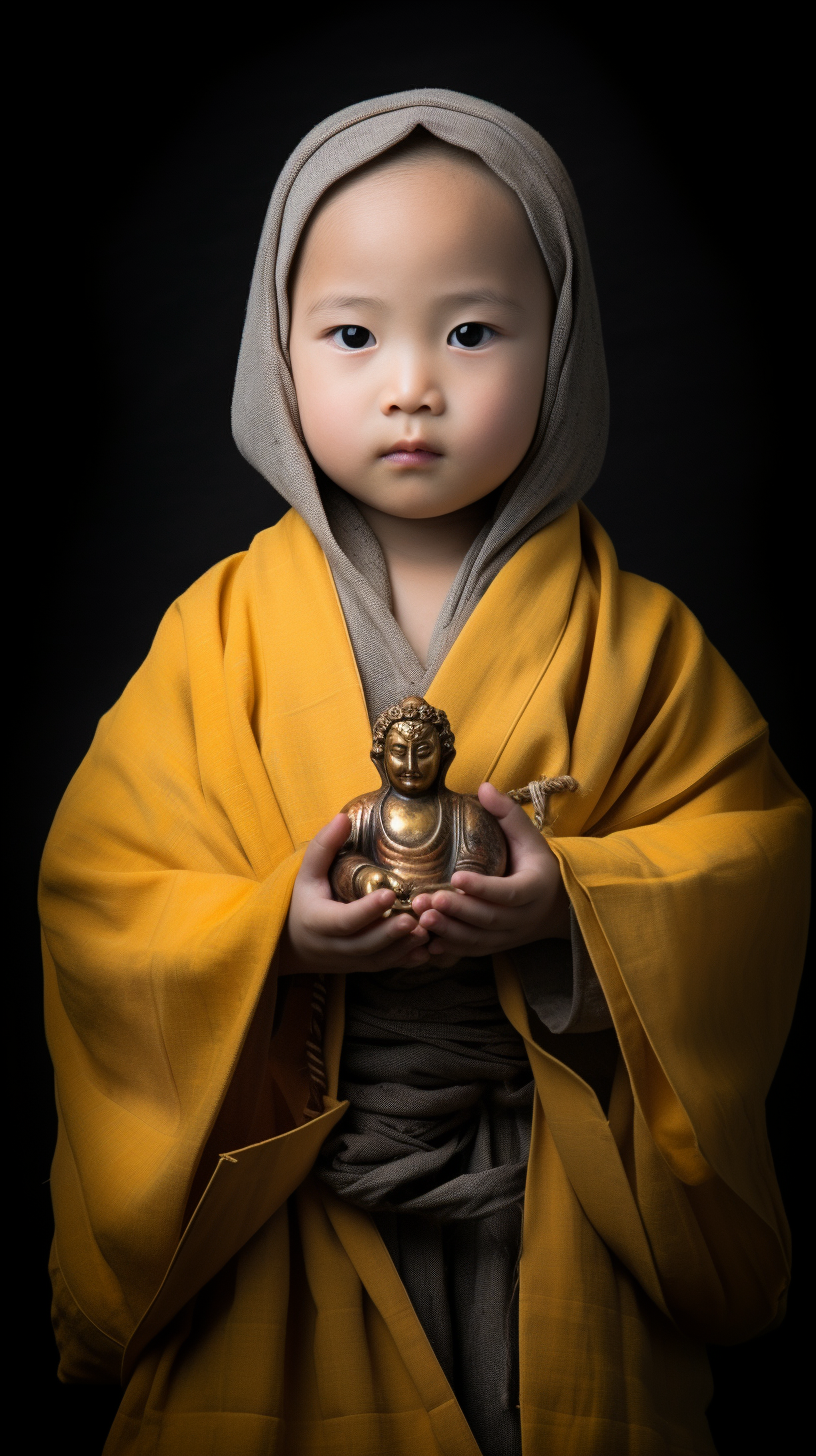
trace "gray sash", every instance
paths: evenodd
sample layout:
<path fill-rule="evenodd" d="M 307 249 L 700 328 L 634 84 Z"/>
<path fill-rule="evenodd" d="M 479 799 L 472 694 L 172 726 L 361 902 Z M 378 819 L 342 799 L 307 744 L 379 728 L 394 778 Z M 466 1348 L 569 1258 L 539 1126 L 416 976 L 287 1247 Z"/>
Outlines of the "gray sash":
<path fill-rule="evenodd" d="M 352 1105 L 322 1153 L 318 1175 L 346 1199 L 372 1212 L 432 1345 L 458 1397 L 485 1456 L 514 1456 L 521 1451 L 517 1401 L 518 1324 L 516 1294 L 522 1206 L 529 1150 L 534 1085 L 523 1042 L 505 1018 L 498 1001 L 490 958 L 462 960 L 451 970 L 426 969 L 349 976 L 339 1095 Z"/>

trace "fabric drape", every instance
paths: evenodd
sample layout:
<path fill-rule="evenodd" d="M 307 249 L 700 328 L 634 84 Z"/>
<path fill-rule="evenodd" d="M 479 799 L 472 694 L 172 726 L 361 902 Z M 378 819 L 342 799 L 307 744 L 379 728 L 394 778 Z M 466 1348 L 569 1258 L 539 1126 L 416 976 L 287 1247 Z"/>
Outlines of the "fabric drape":
<path fill-rule="evenodd" d="M 423 977 L 400 971 L 348 977 L 340 1093 L 350 1104 L 349 1112 L 322 1152 L 320 1177 L 334 1190 L 364 1208 L 415 1213 L 442 1220 L 483 1217 L 523 1198 L 529 1147 L 528 1129 L 518 1123 L 517 1109 L 532 1106 L 533 1082 L 523 1044 L 508 1023 L 497 1000 L 491 960 L 460 960 L 453 974 L 438 971 Z"/>
<path fill-rule="evenodd" d="M 477 1446 L 372 1220 L 308 1175 L 345 1106 L 336 1100 L 344 1015 L 342 978 L 332 978 L 325 1039 L 330 1091 L 322 1118 L 305 1122 L 309 980 L 294 983 L 276 1017 L 275 949 L 303 845 L 343 802 L 376 786 L 365 700 L 330 568 L 313 532 L 293 513 L 185 592 L 164 619 L 148 658 L 105 719 L 59 810 L 44 857 L 41 897 L 49 1042 L 55 1065 L 61 1129 L 51 1182 L 56 1214 L 55 1305 L 65 1379 L 121 1371 L 129 1384 L 106 1453 L 357 1452 L 366 1449 L 476 1456 Z M 519 1279 L 519 1382 L 523 1449 L 558 1454 L 712 1452 L 704 1415 L 710 1388 L 702 1341 L 744 1339 L 780 1317 L 788 1276 L 788 1237 L 766 1137 L 763 1104 L 792 1013 L 804 939 L 808 809 L 769 748 L 765 723 L 689 612 L 666 591 L 618 569 L 610 542 L 584 507 L 572 507 L 515 552 L 475 607 L 429 689 L 458 729 L 451 788 L 466 793 L 487 777 L 501 789 L 567 772 L 580 782 L 547 829 L 622 1046 L 607 1117 L 590 1084 L 562 1059 L 560 1038 L 533 1024 L 512 963 L 498 956 L 493 964 L 503 1011 L 523 1042 L 536 1084 Z"/>

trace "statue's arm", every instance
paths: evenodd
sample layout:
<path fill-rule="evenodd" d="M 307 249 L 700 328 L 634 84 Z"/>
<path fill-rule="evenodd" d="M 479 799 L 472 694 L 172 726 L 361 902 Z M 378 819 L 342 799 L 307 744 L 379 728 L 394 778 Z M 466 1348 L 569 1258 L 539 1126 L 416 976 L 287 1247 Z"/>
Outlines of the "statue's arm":
<path fill-rule="evenodd" d="M 332 865 L 329 878 L 333 892 L 337 899 L 348 903 L 360 897 L 362 891 L 355 886 L 355 878 L 358 870 L 375 869 L 372 863 L 363 856 L 352 852 L 341 851 Z"/>
<path fill-rule="evenodd" d="M 501 876 L 505 872 L 507 860 L 507 847 L 505 837 L 496 819 L 483 808 L 478 799 L 472 796 L 464 796 L 461 843 L 458 847 L 454 870 L 468 870 L 478 873 Z"/>
<path fill-rule="evenodd" d="M 331 866 L 329 880 L 333 893 L 339 900 L 349 903 L 381 887 L 392 888 L 400 898 L 406 889 L 399 878 L 374 862 L 360 851 L 365 840 L 364 827 L 368 807 L 367 797 L 362 797 L 345 806 L 344 811 L 351 818 L 351 830 L 348 839 Z"/>
<path fill-rule="evenodd" d="M 392 889 L 400 901 L 409 897 L 409 889 L 400 876 L 360 855 L 341 851 L 330 871 L 330 884 L 336 897 L 348 903 L 380 888 Z"/>
<path fill-rule="evenodd" d="M 354 877 L 357 870 L 368 864 L 367 858 L 360 852 L 365 818 L 365 799 L 361 797 L 352 801 L 344 806 L 343 812 L 349 815 L 351 826 L 348 838 L 336 857 L 330 869 L 329 880 L 334 895 L 340 900 L 348 903 L 359 897 L 359 892 L 354 885 Z"/>

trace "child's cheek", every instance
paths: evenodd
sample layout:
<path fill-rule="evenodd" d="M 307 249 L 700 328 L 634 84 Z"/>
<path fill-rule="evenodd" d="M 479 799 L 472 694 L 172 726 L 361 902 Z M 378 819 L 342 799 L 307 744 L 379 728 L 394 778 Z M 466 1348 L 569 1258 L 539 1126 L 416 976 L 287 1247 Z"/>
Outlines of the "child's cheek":
<path fill-rule="evenodd" d="M 509 475 L 525 454 L 533 434 L 537 420 L 540 396 L 529 390 L 526 380 L 513 370 L 497 368 L 490 372 L 486 370 L 479 378 L 463 382 L 464 387 L 451 392 L 451 425 L 456 438 L 457 453 L 479 462 L 483 469 L 488 464 L 498 483 Z"/>
<path fill-rule="evenodd" d="M 298 401 L 302 426 L 307 445 L 320 466 L 331 478 L 343 485 L 362 465 L 366 453 L 365 440 L 371 432 L 370 420 L 371 402 L 366 400 L 366 388 L 359 379 L 352 377 L 338 377 L 331 369 L 322 371 L 322 378 L 309 380 L 310 388 L 298 388 Z"/>

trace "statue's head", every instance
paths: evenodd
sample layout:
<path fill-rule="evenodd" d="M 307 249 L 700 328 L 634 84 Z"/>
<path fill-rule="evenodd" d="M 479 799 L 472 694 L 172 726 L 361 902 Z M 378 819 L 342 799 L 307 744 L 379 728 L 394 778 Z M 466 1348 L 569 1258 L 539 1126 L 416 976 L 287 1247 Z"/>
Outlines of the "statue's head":
<path fill-rule="evenodd" d="M 409 798 L 441 790 L 447 769 L 455 754 L 454 737 L 445 713 L 434 708 L 421 697 L 410 696 L 381 713 L 374 724 L 372 758 L 379 769 L 384 782 Z"/>

